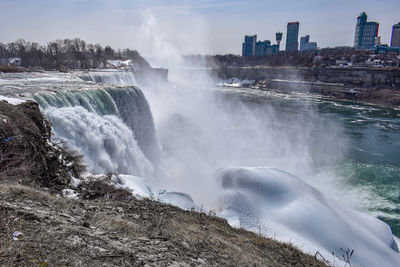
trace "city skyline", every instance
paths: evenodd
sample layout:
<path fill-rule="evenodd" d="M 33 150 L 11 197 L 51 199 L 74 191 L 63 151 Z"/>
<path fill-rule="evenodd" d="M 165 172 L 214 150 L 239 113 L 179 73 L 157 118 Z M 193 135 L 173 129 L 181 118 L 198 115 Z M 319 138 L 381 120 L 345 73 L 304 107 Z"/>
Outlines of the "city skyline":
<path fill-rule="evenodd" d="M 320 47 L 353 46 L 356 20 L 360 13 L 366 12 L 370 21 L 376 21 L 380 24 L 379 33 L 384 44 L 390 44 L 391 38 L 392 26 L 400 21 L 400 8 L 395 0 L 388 0 L 369 2 L 359 0 L 349 1 L 340 0 L 328 1 L 307 0 L 303 1 L 285 0 L 281 1 L 269 0 L 263 2 L 252 0 L 246 1 L 206 0 L 208 1 L 180 0 L 165 1 L 157 0 L 142 1 L 134 0 L 65 0 L 61 1 L 39 0 L 35 1 L 21 0 L 0 0 L 0 8 L 3 12 L 0 23 L 5 26 L 0 29 L 0 42 L 10 42 L 20 38 L 44 44 L 56 39 L 79 37 L 90 42 L 110 45 L 117 48 L 129 48 L 136 49 L 147 57 L 158 53 L 181 54 L 240 54 L 244 35 L 257 34 L 259 40 L 273 40 L 276 32 L 284 32 L 282 44 L 286 43 L 286 27 L 288 22 L 300 21 L 299 37 L 309 35 Z"/>

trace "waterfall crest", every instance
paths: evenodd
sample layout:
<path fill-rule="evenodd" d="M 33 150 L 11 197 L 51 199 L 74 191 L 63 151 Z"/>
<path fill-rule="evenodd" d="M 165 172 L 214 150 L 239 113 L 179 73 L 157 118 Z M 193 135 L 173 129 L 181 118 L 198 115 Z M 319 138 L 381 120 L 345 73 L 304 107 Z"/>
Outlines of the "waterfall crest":
<path fill-rule="evenodd" d="M 134 74 L 131 72 L 111 71 L 107 71 L 109 72 L 98 72 L 84 73 L 77 76 L 84 81 L 89 82 L 100 83 L 118 85 L 123 85 L 127 86 L 132 85 L 136 85 L 136 80 Z"/>

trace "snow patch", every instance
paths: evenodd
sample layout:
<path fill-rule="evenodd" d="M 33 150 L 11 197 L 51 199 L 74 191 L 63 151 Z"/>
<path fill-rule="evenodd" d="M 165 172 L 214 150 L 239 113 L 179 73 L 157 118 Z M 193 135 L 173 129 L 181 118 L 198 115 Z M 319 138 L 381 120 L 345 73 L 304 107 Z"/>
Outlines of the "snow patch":
<path fill-rule="evenodd" d="M 217 84 L 218 86 L 229 87 L 233 87 L 237 88 L 244 87 L 248 87 L 254 83 L 254 80 L 250 80 L 244 79 L 246 80 L 241 80 L 237 78 L 229 78 L 231 79 L 224 80 Z"/>
<path fill-rule="evenodd" d="M 199 209 L 194 203 L 192 198 L 187 194 L 178 192 L 168 192 L 164 190 L 160 190 L 158 194 L 157 195 L 156 200 L 163 203 L 173 205 L 185 210 L 190 210 L 192 209 L 198 211 Z"/>
<path fill-rule="evenodd" d="M 283 241 L 292 243 L 305 252 L 313 255 L 318 251 L 328 260 L 332 259 L 332 252 L 340 258 L 343 253 L 342 249 L 354 249 L 354 253 L 350 259 L 353 266 L 400 266 L 400 257 L 397 243 L 398 239 L 393 235 L 389 226 L 383 222 L 371 216 L 350 210 L 327 198 L 320 192 L 299 178 L 277 169 L 265 168 L 230 168 L 219 171 L 218 179 L 222 187 L 223 193 L 223 210 L 218 214 L 225 218 L 234 226 L 239 226 L 255 232 L 261 231 L 263 235 Z"/>
<path fill-rule="evenodd" d="M 69 186 L 74 189 L 77 189 L 81 183 L 82 182 L 81 180 L 71 176 L 71 180 Z"/>
<path fill-rule="evenodd" d="M 71 189 L 65 189 L 63 190 L 62 191 L 62 195 L 65 197 L 72 199 L 77 199 L 79 198 L 77 192 L 76 194 L 75 190 Z"/>
<path fill-rule="evenodd" d="M 121 175 L 121 174 L 116 177 L 117 180 L 117 184 L 122 187 L 124 187 L 131 190 L 133 195 L 139 198 L 153 198 L 153 194 L 151 190 L 144 181 L 146 180 L 142 178 L 137 176 L 129 175 Z"/>
<path fill-rule="evenodd" d="M 0 95 L 0 101 L 4 101 L 8 103 L 13 105 L 17 105 L 22 103 L 26 101 L 25 100 L 14 98 L 7 97 Z"/>

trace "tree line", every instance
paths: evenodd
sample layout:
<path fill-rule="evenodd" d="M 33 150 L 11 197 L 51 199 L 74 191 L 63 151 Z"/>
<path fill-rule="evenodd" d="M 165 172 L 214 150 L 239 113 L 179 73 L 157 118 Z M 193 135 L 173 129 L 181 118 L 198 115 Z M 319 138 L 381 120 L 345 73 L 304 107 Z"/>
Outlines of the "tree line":
<path fill-rule="evenodd" d="M 45 69 L 58 69 L 62 68 L 73 69 L 89 69 L 98 68 L 106 65 L 107 60 L 127 60 L 131 59 L 138 66 L 142 68 L 150 68 L 149 63 L 135 50 L 126 49 L 120 50 L 115 50 L 109 46 L 102 47 L 100 44 L 90 44 L 79 38 L 69 39 L 57 40 L 47 43 L 47 45 L 41 45 L 35 42 L 28 42 L 23 39 L 4 44 L 0 42 L 0 59 L 21 58 L 21 66 L 26 67 L 41 67 Z"/>

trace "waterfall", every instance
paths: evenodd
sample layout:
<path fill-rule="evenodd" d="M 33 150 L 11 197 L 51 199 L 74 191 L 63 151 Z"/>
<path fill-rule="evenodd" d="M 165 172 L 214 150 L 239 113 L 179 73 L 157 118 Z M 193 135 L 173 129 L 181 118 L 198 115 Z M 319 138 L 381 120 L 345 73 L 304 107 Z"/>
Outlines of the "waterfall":
<path fill-rule="evenodd" d="M 160 146 L 156 134 L 153 118 L 147 101 L 140 88 L 132 87 L 112 87 L 101 89 L 82 91 L 68 91 L 35 95 L 34 98 L 39 104 L 53 125 L 57 138 L 66 142 L 69 147 L 83 154 L 90 171 L 96 173 L 115 172 L 145 177 L 152 175 L 160 160 Z"/>
<path fill-rule="evenodd" d="M 108 84 L 119 85 L 129 86 L 130 85 L 136 85 L 136 80 L 134 75 L 133 72 L 110 71 L 106 72 L 98 72 L 84 73 L 77 76 L 84 81 L 91 82 Z"/>

